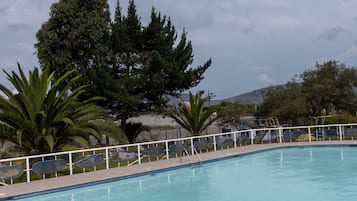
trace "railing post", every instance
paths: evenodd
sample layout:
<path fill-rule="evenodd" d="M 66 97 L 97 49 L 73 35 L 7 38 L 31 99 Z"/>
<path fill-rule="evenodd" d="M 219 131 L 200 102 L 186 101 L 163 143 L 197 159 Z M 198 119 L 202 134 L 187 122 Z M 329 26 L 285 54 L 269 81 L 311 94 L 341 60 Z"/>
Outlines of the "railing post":
<path fill-rule="evenodd" d="M 309 125 L 308 130 L 309 141 L 310 143 L 312 139 L 311 138 L 311 127 Z"/>
<path fill-rule="evenodd" d="M 58 173 L 56 171 L 55 173 L 55 177 L 58 177 Z M 55 155 L 55 160 L 57 160 L 57 155 Z"/>
<path fill-rule="evenodd" d="M 106 169 L 109 169 L 109 151 L 107 147 L 106 147 L 105 151 L 106 157 Z"/>
<path fill-rule="evenodd" d="M 141 164 L 141 153 L 140 146 L 138 143 L 137 147 L 138 159 L 138 164 Z"/>
<path fill-rule="evenodd" d="M 12 177 L 10 181 L 11 183 L 12 185 L 13 183 L 13 179 Z M 9 165 L 12 166 L 12 162 L 11 160 Z"/>
<path fill-rule="evenodd" d="M 47 178 L 46 177 L 46 174 L 42 174 L 43 179 Z M 42 158 L 42 162 L 45 160 L 43 156 Z"/>
<path fill-rule="evenodd" d="M 72 152 L 70 152 L 69 155 L 69 163 L 70 175 L 73 175 L 73 169 L 72 156 Z"/>
<path fill-rule="evenodd" d="M 217 149 L 216 142 L 216 136 L 214 134 L 213 139 L 214 151 L 218 150 Z"/>
<path fill-rule="evenodd" d="M 237 146 L 237 141 L 236 143 L 237 137 L 236 135 L 238 134 L 235 132 L 234 131 L 233 136 L 234 140 L 233 138 L 234 144 L 235 149 Z"/>
<path fill-rule="evenodd" d="M 339 131 L 340 141 L 344 140 L 342 138 L 342 127 L 343 126 L 339 125 Z"/>
<path fill-rule="evenodd" d="M 191 137 L 191 155 L 194 155 L 194 146 L 193 137 Z"/>
<path fill-rule="evenodd" d="M 255 144 L 254 143 L 254 136 L 255 130 L 251 129 L 253 130 L 250 130 L 249 134 L 250 132 L 251 145 Z"/>
<path fill-rule="evenodd" d="M 30 181 L 30 166 L 29 157 L 26 157 L 26 168 L 27 182 L 28 184 Z"/>
<path fill-rule="evenodd" d="M 282 127 L 279 127 L 278 131 L 279 137 L 279 143 L 282 143 L 283 131 Z"/>
<path fill-rule="evenodd" d="M 169 150 L 168 141 L 166 141 L 165 144 L 166 150 L 165 148 L 166 152 L 166 158 L 168 161 L 169 157 Z"/>

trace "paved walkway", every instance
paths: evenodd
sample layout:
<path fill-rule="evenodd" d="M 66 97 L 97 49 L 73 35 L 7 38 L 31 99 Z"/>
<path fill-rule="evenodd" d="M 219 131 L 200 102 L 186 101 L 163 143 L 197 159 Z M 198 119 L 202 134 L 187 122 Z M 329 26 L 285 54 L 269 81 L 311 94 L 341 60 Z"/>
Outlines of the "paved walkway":
<path fill-rule="evenodd" d="M 126 176 L 169 168 L 186 165 L 187 165 L 191 162 L 185 157 L 183 157 L 181 162 L 179 158 L 149 162 L 138 165 L 129 166 L 114 168 L 107 170 L 100 170 L 92 172 L 77 174 L 70 176 L 65 176 L 43 180 L 39 180 L 28 183 L 22 183 L 0 187 L 0 200 L 4 199 L 4 198 L 49 190 L 83 184 Z M 316 145 L 340 145 L 357 144 L 357 141 L 325 141 L 323 142 L 307 142 L 293 143 L 271 144 L 266 144 L 252 145 L 229 149 L 221 150 L 214 152 L 204 153 L 200 154 L 201 161 L 206 161 L 247 153 L 281 147 L 297 146 Z M 198 157 L 190 157 L 194 162 L 198 162 Z"/>

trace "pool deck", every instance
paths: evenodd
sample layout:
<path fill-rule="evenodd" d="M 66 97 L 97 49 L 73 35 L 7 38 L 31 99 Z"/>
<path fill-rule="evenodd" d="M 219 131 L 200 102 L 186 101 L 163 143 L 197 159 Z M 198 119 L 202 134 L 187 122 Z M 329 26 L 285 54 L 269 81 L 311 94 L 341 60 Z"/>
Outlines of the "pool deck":
<path fill-rule="evenodd" d="M 100 170 L 92 172 L 82 173 L 69 176 L 64 176 L 42 180 L 31 181 L 30 183 L 22 183 L 5 186 L 0 186 L 0 200 L 6 200 L 6 198 L 33 193 L 67 187 L 106 180 L 154 171 L 188 165 L 190 165 L 190 162 L 187 157 L 182 157 L 181 162 L 179 157 L 167 160 L 163 160 L 148 162 L 136 165 L 113 168 L 106 170 Z M 320 141 L 318 142 L 302 142 L 286 143 L 278 144 L 280 143 L 263 144 L 251 145 L 228 149 L 221 150 L 214 152 L 202 153 L 199 155 L 202 161 L 208 161 L 241 154 L 253 153 L 253 152 L 283 147 L 318 145 L 357 145 L 357 141 Z M 194 162 L 199 162 L 198 156 L 191 156 L 191 160 Z"/>

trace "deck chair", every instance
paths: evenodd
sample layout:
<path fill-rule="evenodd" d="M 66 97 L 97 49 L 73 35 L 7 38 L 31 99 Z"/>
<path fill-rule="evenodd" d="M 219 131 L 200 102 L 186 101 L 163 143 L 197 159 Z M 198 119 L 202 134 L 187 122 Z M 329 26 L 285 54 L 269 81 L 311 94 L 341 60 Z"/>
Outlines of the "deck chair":
<path fill-rule="evenodd" d="M 0 185 L 2 185 L 6 186 L 7 184 L 5 182 L 6 180 L 13 179 L 20 177 L 24 172 L 24 168 L 20 165 L 12 165 L 10 166 L 0 166 Z"/>
<path fill-rule="evenodd" d="M 209 149 L 213 144 L 213 142 L 207 139 L 203 140 L 199 140 L 194 142 L 194 147 L 198 150 L 202 150 Z"/>
<path fill-rule="evenodd" d="M 182 154 L 183 150 L 184 151 L 185 149 L 186 151 L 189 146 L 185 144 L 173 144 L 169 146 L 169 152 L 173 154 Z"/>
<path fill-rule="evenodd" d="M 124 151 L 119 151 L 115 152 L 110 152 L 110 160 L 117 162 L 129 161 L 130 160 L 137 159 L 138 157 L 136 152 Z"/>
<path fill-rule="evenodd" d="M 51 160 L 39 161 L 33 164 L 32 169 L 33 172 L 37 174 L 41 174 L 54 173 L 62 171 L 67 165 L 67 161 L 63 159 L 54 159 L 56 160 Z"/>
<path fill-rule="evenodd" d="M 143 153 L 142 151 L 143 155 L 143 156 L 154 157 L 159 157 L 163 155 L 164 153 L 164 151 L 162 147 L 158 146 L 159 147 L 150 147 L 144 148 Z"/>
<path fill-rule="evenodd" d="M 74 163 L 73 161 L 74 166 L 81 168 L 87 167 L 96 166 L 102 163 L 104 163 L 104 156 L 100 154 L 94 154 L 92 155 L 88 155 L 80 156 L 76 158 L 75 157 Z"/>
<path fill-rule="evenodd" d="M 220 147 L 226 147 L 232 144 L 233 144 L 233 139 L 231 138 L 224 137 L 222 138 L 218 138 L 216 141 L 216 145 Z"/>

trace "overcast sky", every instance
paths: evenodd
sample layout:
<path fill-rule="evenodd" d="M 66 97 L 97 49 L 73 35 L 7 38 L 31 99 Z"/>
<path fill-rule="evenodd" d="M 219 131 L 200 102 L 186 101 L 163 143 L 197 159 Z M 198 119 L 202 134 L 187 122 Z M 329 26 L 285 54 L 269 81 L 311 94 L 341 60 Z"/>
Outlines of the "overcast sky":
<path fill-rule="evenodd" d="M 264 87 L 285 83 L 297 74 L 313 67 L 315 63 L 334 59 L 351 66 L 357 66 L 357 0 L 214 0 L 136 0 L 138 13 L 145 24 L 149 19 L 152 5 L 163 14 L 170 16 L 177 30 L 181 31 L 184 27 L 188 33 L 188 37 L 193 43 L 195 59 L 193 67 L 201 64 L 209 58 L 213 61 L 212 65 L 205 74 L 205 78 L 193 91 L 204 90 L 213 92 L 217 99 L 230 97 Z M 27 71 L 39 66 L 37 61 L 36 52 L 33 45 L 36 41 L 35 35 L 42 23 L 48 20 L 51 5 L 56 0 L 0 0 L 0 69 L 14 70 L 18 61 Z M 128 0 L 120 0 L 121 6 L 126 15 Z M 0 72 L 0 82 L 8 85 L 4 73 Z M 116 0 L 110 0 L 111 11 L 113 10 Z"/>

